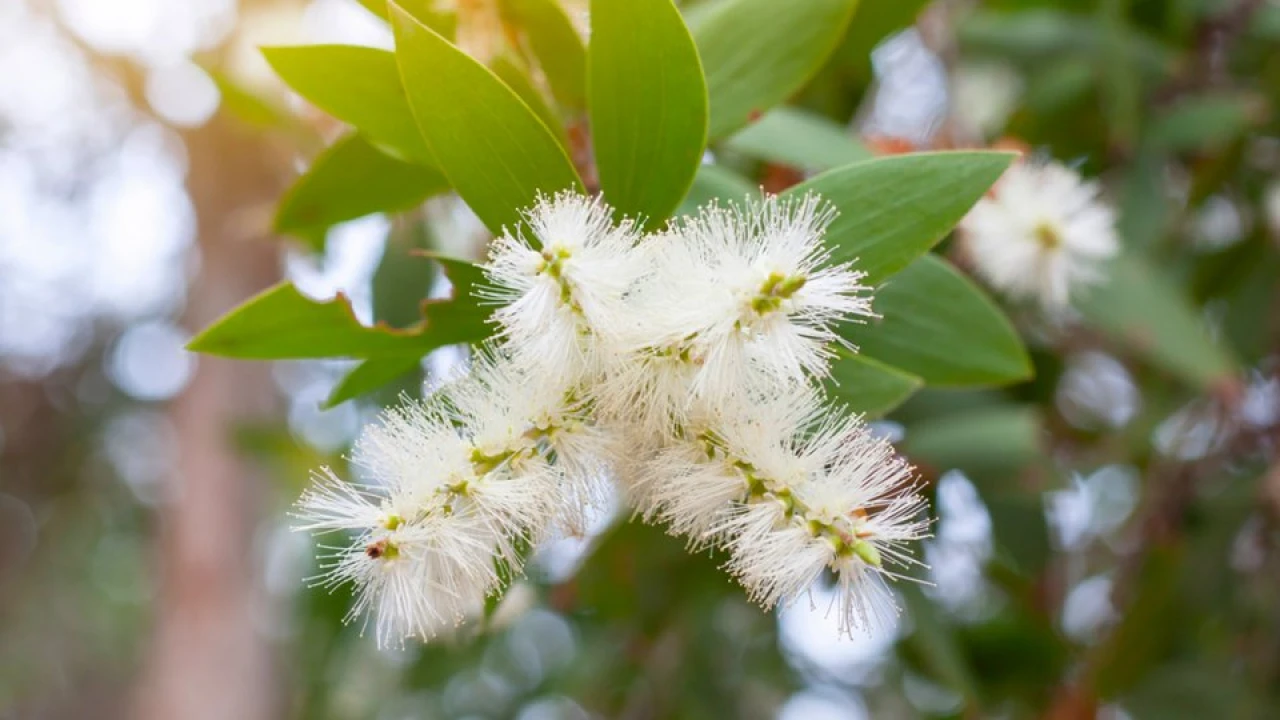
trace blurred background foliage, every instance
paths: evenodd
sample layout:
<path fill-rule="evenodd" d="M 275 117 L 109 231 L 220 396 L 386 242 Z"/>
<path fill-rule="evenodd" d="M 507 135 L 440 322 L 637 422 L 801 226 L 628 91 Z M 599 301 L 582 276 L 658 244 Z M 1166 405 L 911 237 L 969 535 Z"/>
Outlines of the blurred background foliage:
<path fill-rule="evenodd" d="M 345 133 L 341 122 L 286 90 L 256 48 L 312 41 L 391 46 L 379 0 L 7 0 L 0 9 L 0 717 L 331 718 L 508 717 L 1259 718 L 1280 716 L 1280 473 L 1275 451 L 1280 420 L 1280 5 L 1272 0 L 862 0 L 850 20 L 827 0 L 708 0 L 681 5 L 694 34 L 729 2 L 750 6 L 761 26 L 827 11 L 831 50 L 801 90 L 742 130 L 712 109 L 712 146 L 689 200 L 790 187 L 810 173 L 889 151 L 1004 146 L 1063 161 L 1100 180 L 1119 212 L 1125 254 L 1065 322 L 1007 307 L 1032 354 L 1035 378 L 1004 389 L 924 389 L 878 422 L 927 477 L 937 525 L 924 549 L 932 585 L 900 587 L 905 614 L 896 630 L 839 642 L 824 591 L 773 616 L 752 608 L 708 556 L 689 556 L 679 541 L 617 516 L 546 548 L 490 620 L 429 644 L 382 653 L 343 620 L 350 597 L 306 588 L 314 568 L 310 539 L 289 533 L 287 511 L 314 466 L 337 464 L 359 427 L 400 393 L 416 394 L 458 356 L 452 347 L 406 363 L 310 360 L 242 364 L 183 352 L 191 333 L 282 276 L 313 298 L 345 292 L 361 322 L 413 325 L 420 300 L 448 292 L 420 248 L 475 258 L 488 231 L 431 173 Z M 404 6 L 453 34 L 460 48 L 493 67 L 568 147 L 590 186 L 581 89 L 562 81 L 582 65 L 571 37 L 546 41 L 544 2 L 461 0 Z M 756 83 L 806 50 L 784 46 Z M 564 0 L 581 33 L 585 3 Z"/>

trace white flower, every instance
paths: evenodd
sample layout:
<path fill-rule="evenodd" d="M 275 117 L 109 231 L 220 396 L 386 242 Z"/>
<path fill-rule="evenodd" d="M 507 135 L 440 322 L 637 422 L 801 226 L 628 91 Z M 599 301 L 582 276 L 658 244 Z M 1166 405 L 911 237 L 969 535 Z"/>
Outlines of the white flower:
<path fill-rule="evenodd" d="M 835 213 L 814 194 L 799 199 L 769 198 L 743 206 L 712 207 L 641 245 L 651 267 L 632 296 L 634 318 L 626 337 L 631 359 L 631 377 L 624 370 L 620 386 L 602 389 L 610 406 L 635 404 L 637 400 L 659 405 L 648 410 L 651 417 L 682 416 L 695 398 L 714 405 L 745 391 L 760 391 L 825 375 L 834 343 L 847 344 L 835 334 L 836 323 L 873 315 L 860 281 L 863 276 L 847 263 L 831 263 L 822 238 Z"/>
<path fill-rule="evenodd" d="M 493 287 L 483 290 L 485 298 L 502 305 L 494 314 L 502 338 L 521 366 L 536 371 L 540 377 L 578 379 L 591 370 L 625 321 L 624 295 L 644 269 L 632 255 L 640 234 L 632 221 L 613 222 L 611 209 L 599 201 L 570 192 L 561 192 L 551 199 L 542 198 L 524 214 L 534 237 L 507 232 L 493 242 L 485 272 Z"/>
<path fill-rule="evenodd" d="M 649 518 L 664 522 L 673 534 L 686 535 L 695 548 L 717 541 L 710 529 L 733 509 L 734 503 L 747 501 L 754 478 L 768 477 L 780 482 L 799 481 L 825 459 L 802 456 L 794 444 L 818 419 L 822 410 L 820 395 L 807 385 L 794 385 L 771 397 L 740 396 L 725 406 L 690 418 L 679 435 L 649 461 L 639 482 L 639 494 L 646 503 L 640 507 Z"/>
<path fill-rule="evenodd" d="M 326 468 L 314 476 L 315 483 L 298 502 L 299 530 L 351 532 L 351 541 L 347 545 L 325 546 L 329 553 L 323 557 L 318 584 L 331 589 L 352 582 L 356 587 L 356 599 L 345 621 L 359 620 L 365 628 L 372 619 L 378 644 L 384 647 L 414 636 L 426 639 L 482 606 L 484 594 L 466 593 L 467 587 L 493 587 L 497 581 L 491 564 L 474 565 L 474 558 L 492 554 L 491 530 L 486 524 L 458 533 L 458 527 L 479 522 L 476 516 L 449 518 L 448 527 L 439 527 L 447 519 L 439 515 L 420 515 L 417 506 L 395 487 L 354 485 L 342 481 Z"/>
<path fill-rule="evenodd" d="M 1068 305 L 1073 290 L 1102 278 L 1101 264 L 1119 250 L 1113 211 L 1099 199 L 1098 185 L 1083 181 L 1078 173 L 1058 163 L 1017 162 L 1005 172 L 988 197 L 981 199 L 959 225 L 964 246 L 979 274 L 994 287 L 1017 299 L 1037 299 L 1048 310 L 1058 310 Z"/>
<path fill-rule="evenodd" d="M 595 422 L 590 403 L 584 398 L 586 391 L 576 386 L 560 385 L 522 370 L 496 347 L 479 350 L 473 358 L 469 376 L 445 388 L 442 393 L 456 415 L 456 421 L 470 428 L 473 444 L 490 457 L 516 449 L 525 458 L 554 458 L 554 479 L 539 487 L 547 512 L 558 520 L 561 528 L 573 533 L 581 530 L 591 509 L 605 507 L 610 496 L 608 478 L 612 459 L 618 454 L 617 437 Z"/>
<path fill-rule="evenodd" d="M 465 507 L 489 524 L 495 543 L 505 543 L 516 538 L 538 539 L 544 532 L 553 511 L 546 502 L 557 481 L 555 472 L 537 454 L 534 441 L 522 438 L 510 445 L 482 444 L 474 426 L 454 411 L 449 385 L 422 402 L 407 402 L 384 413 L 382 422 L 366 428 L 356 444 L 354 462 L 368 470 L 371 475 L 393 485 L 418 485 L 418 514 L 456 514 Z"/>
<path fill-rule="evenodd" d="M 902 546 L 926 530 L 907 467 L 886 443 L 873 440 L 857 418 L 835 419 L 816 384 L 827 373 L 839 323 L 871 315 L 870 301 L 849 263 L 831 263 L 822 236 L 835 213 L 812 194 L 800 199 L 769 198 L 742 208 L 713 208 L 642 244 L 632 222 L 614 223 L 606 205 L 564 192 L 525 213 L 532 238 L 507 233 L 495 242 L 485 271 L 492 285 L 485 297 L 497 303 L 498 342 L 475 352 L 467 373 L 421 400 L 391 410 L 359 437 L 352 459 L 373 484 L 347 484 L 325 469 L 298 504 L 299 530 L 347 533 L 350 541 L 332 548 L 319 581 L 328 586 L 355 584 L 357 598 L 348 618 L 374 623 L 380 644 L 433 633 L 477 612 L 521 568 L 528 549 L 554 531 L 581 533 L 593 510 L 606 506 L 616 479 L 639 511 L 700 546 L 720 545 L 730 553 L 728 566 L 758 602 L 770 606 L 800 594 L 829 567 L 840 581 L 842 631 L 880 621 L 893 606 L 883 579 L 913 561 Z"/>
<path fill-rule="evenodd" d="M 902 577 L 893 569 L 919 563 L 906 552 L 905 543 L 924 537 L 929 523 L 923 516 L 925 502 L 916 492 L 911 467 L 898 457 L 888 442 L 874 438 L 858 417 L 830 418 L 792 440 L 790 458 L 783 452 L 773 459 L 777 469 L 751 466 L 746 472 L 751 487 L 744 501 L 736 504 L 709 532 L 721 538 L 731 554 L 728 567 L 756 601 L 766 608 L 798 598 L 829 568 L 835 575 L 840 591 L 839 625 L 844 634 L 885 624 L 898 612 L 883 579 Z"/>
<path fill-rule="evenodd" d="M 344 530 L 355 534 L 350 544 L 333 548 L 321 579 L 328 586 L 355 583 L 358 598 L 348 618 L 373 618 L 379 643 L 384 645 L 412 635 L 428 637 L 450 622 L 460 622 L 503 585 L 496 566 L 503 563 L 514 573 L 521 569 L 525 546 L 539 541 L 561 510 L 556 503 L 562 488 L 562 472 L 543 457 L 535 435 L 520 430 L 528 424 L 517 424 L 482 379 L 468 378 L 445 386 L 423 402 L 409 402 L 384 414 L 381 423 L 368 427 L 357 442 L 353 460 L 379 484 L 368 486 L 348 485 L 326 470 L 298 503 L 299 529 L 318 531 Z"/>

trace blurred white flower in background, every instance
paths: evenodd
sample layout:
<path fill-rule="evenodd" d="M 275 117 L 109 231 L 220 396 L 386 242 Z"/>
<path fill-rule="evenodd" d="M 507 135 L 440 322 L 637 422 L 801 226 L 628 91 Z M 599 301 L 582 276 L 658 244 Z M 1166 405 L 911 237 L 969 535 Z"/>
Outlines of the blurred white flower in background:
<path fill-rule="evenodd" d="M 956 68 L 951 83 L 953 121 L 964 131 L 984 139 L 995 137 L 1004 129 L 1009 117 L 1016 108 L 1023 89 L 1022 77 L 1010 65 L 990 63 L 968 63 Z"/>
<path fill-rule="evenodd" d="M 1078 172 L 1055 162 L 1024 160 L 1011 165 L 987 196 L 980 200 L 959 225 L 963 249 L 981 277 L 1014 300 L 1036 300 L 1049 312 L 1061 311 L 1069 304 L 1072 293 L 1104 278 L 1103 263 L 1120 251 L 1113 210 L 1099 198 L 1100 189 L 1095 183 L 1083 180 Z"/>

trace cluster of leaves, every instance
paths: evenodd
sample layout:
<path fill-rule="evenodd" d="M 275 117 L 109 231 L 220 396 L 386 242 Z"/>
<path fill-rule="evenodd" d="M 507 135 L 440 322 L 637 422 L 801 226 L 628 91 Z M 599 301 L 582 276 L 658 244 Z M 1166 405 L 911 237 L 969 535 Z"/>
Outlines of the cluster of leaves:
<path fill-rule="evenodd" d="M 988 299 L 944 260 L 927 254 L 999 176 L 1012 157 L 1004 152 L 945 152 L 875 159 L 831 124 L 784 108 L 736 134 L 753 117 L 794 93 L 831 51 L 852 17 L 854 2 L 814 2 L 788 14 L 788 23 L 772 22 L 769 3 L 738 0 L 698 16 L 692 32 L 670 0 L 592 3 L 590 46 L 584 47 L 562 6 L 550 0 L 526 0 L 503 5 L 530 50 L 530 56 L 498 54 L 488 67 L 448 41 L 449 22 L 390 4 L 385 12 L 396 34 L 396 52 L 349 46 L 309 46 L 266 49 L 269 62 L 294 90 L 354 128 L 319 156 L 281 202 L 276 228 L 306 236 L 346 219 L 418 206 L 431 195 L 455 191 L 493 233 L 518 224 L 539 193 L 586 189 L 585 174 L 619 213 L 644 218 L 650 228 L 661 227 L 685 201 L 741 201 L 755 191 L 750 183 L 721 169 L 718 176 L 699 173 L 708 143 L 742 147 L 763 143 L 761 131 L 794 136 L 810 125 L 840 139 L 850 161 L 790 189 L 788 193 L 818 192 L 837 206 L 841 215 L 827 235 L 836 260 L 855 259 L 878 292 L 879 322 L 848 328 L 848 337 L 863 351 L 842 357 L 835 367 L 836 392 L 857 411 L 885 414 L 922 386 L 967 387 L 1006 384 L 1029 376 L 1029 363 L 1012 327 Z M 440 258 L 455 287 L 451 300 L 424 303 L 419 323 L 403 328 L 361 326 L 342 299 L 313 303 L 287 283 L 265 292 L 208 329 L 191 344 L 197 351 L 254 359 L 338 357 L 362 359 L 330 402 L 340 402 L 404 373 L 435 347 L 483 340 L 492 331 L 469 291 L 475 271 L 464 262 Z M 577 168 L 573 142 L 589 128 L 591 164 Z M 532 66 L 547 80 L 548 92 L 539 91 L 530 76 Z"/>
<path fill-rule="evenodd" d="M 804 180 L 784 192 L 819 191 L 842 213 L 828 235 L 834 255 L 870 273 L 880 320 L 845 329 L 860 351 L 838 360 L 831 392 L 869 416 L 887 416 L 904 427 L 903 450 L 932 477 L 959 468 L 976 488 L 991 519 L 996 549 L 982 580 L 993 599 L 976 621 L 956 619 L 925 593 L 905 591 L 911 621 L 884 684 L 923 680 L 952 700 L 939 714 L 999 711 L 1084 717 L 1101 702 L 1118 701 L 1138 717 L 1254 716 L 1275 703 L 1278 590 L 1261 572 L 1232 574 L 1228 555 L 1243 526 L 1262 517 L 1253 502 L 1264 476 L 1257 453 L 1214 450 L 1229 462 L 1187 468 L 1152 446 L 1156 430 L 1188 402 L 1227 408 L 1242 392 L 1246 367 L 1267 371 L 1278 341 L 1266 318 L 1280 271 L 1273 239 L 1260 219 L 1227 248 L 1196 249 L 1192 231 L 1203 208 L 1221 200 L 1258 210 L 1276 165 L 1261 159 L 1280 104 L 1280 10 L 1259 2 L 994 0 L 955 19 L 954 56 L 1011 67 L 1025 82 L 1006 132 L 1102 178 L 1117 201 L 1125 250 L 1064 332 L 1015 313 L 1016 323 L 934 248 L 1011 161 L 1009 154 L 978 151 L 926 152 L 876 158 L 843 127 L 871 86 L 870 49 L 888 34 L 914 22 L 923 0 L 804 0 L 712 0 L 677 9 L 670 0 L 592 0 L 587 34 L 557 0 L 497 0 L 502 40 L 483 58 L 454 45 L 467 18 L 433 10 L 430 1 L 364 2 L 390 24 L 396 50 L 323 45 L 266 50 L 269 62 L 294 91 L 350 128 L 309 166 L 280 204 L 275 227 L 320 249 L 330 226 L 372 213 L 399 214 L 374 286 L 376 326 L 361 325 L 343 299 L 317 303 L 286 283 L 254 298 L 195 338 L 193 349 L 252 359 L 343 358 L 359 360 L 329 400 L 348 401 L 418 369 L 424 355 L 447 344 L 480 342 L 493 331 L 469 291 L 479 277 L 468 261 L 410 254 L 435 245 L 418 209 L 430 197 L 455 192 L 493 233 L 514 225 L 537 194 L 569 188 L 591 191 L 653 228 L 710 200 L 738 200 L 778 175 Z M 583 661 L 531 684 L 490 715 L 511 711 L 523 697 L 560 692 L 607 714 L 745 716 L 776 703 L 798 679 L 780 656 L 773 624 L 745 606 L 705 557 L 688 557 L 674 540 L 626 523 L 608 532 L 573 581 L 539 584 L 545 601 L 573 624 Z M 1069 478 L 1110 464 L 1143 476 L 1141 512 L 1127 545 L 1098 542 L 1081 552 L 1055 546 L 1044 512 L 1044 493 L 1069 487 Z M 1104 351 L 1126 367 L 1142 406 L 1122 428 L 1069 423 L 1059 409 L 1060 380 L 1081 350 Z M 438 687 L 509 650 L 514 629 L 455 646 L 430 646 L 400 674 L 407 687 Z M 1115 575 L 1117 620 L 1095 641 L 1066 638 L 1059 618 L 1082 568 L 1087 575 Z M 328 665 L 339 647 L 357 653 L 337 628 L 346 599 L 313 596 L 307 658 Z M 427 301 L 435 262 L 454 284 L 452 297 Z M 309 703 L 328 703 L 324 669 L 314 668 Z M 750 679 L 768 688 L 764 696 L 740 692 Z M 1151 538 L 1151 517 L 1175 529 Z M 1170 518 L 1163 498 L 1176 491 L 1180 500 Z M 901 709 L 892 692 L 872 706 Z M 1174 476 L 1208 487 L 1168 486 Z"/>

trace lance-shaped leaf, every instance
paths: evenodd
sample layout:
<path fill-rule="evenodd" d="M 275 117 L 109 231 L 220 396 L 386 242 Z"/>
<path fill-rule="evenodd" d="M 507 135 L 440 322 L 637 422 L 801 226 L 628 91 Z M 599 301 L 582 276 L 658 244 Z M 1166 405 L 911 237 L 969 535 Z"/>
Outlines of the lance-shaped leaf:
<path fill-rule="evenodd" d="M 664 222 L 685 195 L 703 156 L 707 129 L 707 92 L 697 51 L 680 15 L 670 0 L 591 0 L 592 33 L 588 54 L 588 102 L 594 151 L 601 185 L 606 200 L 622 215 L 646 218 L 651 228 Z"/>
<path fill-rule="evenodd" d="M 923 386 L 923 379 L 865 356 L 842 350 L 831 366 L 831 373 L 826 385 L 827 394 L 838 403 L 843 405 L 853 412 L 861 413 L 870 418 L 880 417 L 897 407 Z"/>
<path fill-rule="evenodd" d="M 347 299 L 341 295 L 329 301 L 317 301 L 305 296 L 290 283 L 283 283 L 265 291 L 221 318 L 194 338 L 187 349 L 209 354 L 246 359 L 271 359 L 340 357 L 363 358 L 402 356 L 418 357 L 440 346 L 484 340 L 492 331 L 486 321 L 488 310 L 479 306 L 471 294 L 471 289 L 481 277 L 479 269 L 465 261 L 437 258 L 444 266 L 454 286 L 454 296 L 445 300 L 429 300 L 422 303 L 422 317 L 417 325 L 400 329 L 381 324 L 366 327 L 357 320 Z"/>
<path fill-rule="evenodd" d="M 504 19 L 518 27 L 523 32 L 556 100 L 567 109 L 577 111 L 586 107 L 586 47 L 563 7 L 557 0 L 499 0 Z"/>
<path fill-rule="evenodd" d="M 330 409 L 352 399 L 372 392 L 406 376 L 421 364 L 421 356 L 411 354 L 401 356 L 377 357 L 363 360 L 345 375 L 333 389 L 323 405 L 324 409 Z"/>
<path fill-rule="evenodd" d="M 943 260 L 933 255 L 924 255 L 876 290 L 872 308 L 881 316 L 864 324 L 850 324 L 843 333 L 858 346 L 861 354 L 921 377 L 928 385 L 954 387 L 1000 385 L 1024 380 L 1032 374 L 1030 361 L 1018 336 L 1006 317 L 980 290 Z"/>
<path fill-rule="evenodd" d="M 791 166 L 808 171 L 823 171 L 871 159 L 873 154 L 845 128 L 826 118 L 804 110 L 783 106 L 770 111 L 759 120 L 733 136 L 725 143 L 727 147 L 750 157 Z"/>
<path fill-rule="evenodd" d="M 1231 354 L 1211 337 L 1189 302 L 1172 283 L 1139 258 L 1126 255 L 1115 260 L 1107 268 L 1108 280 L 1100 286 L 1082 289 L 1075 303 L 1088 323 L 1114 337 L 1156 366 L 1181 378 L 1193 386 L 1208 390 L 1238 374 L 1238 364 Z"/>
<path fill-rule="evenodd" d="M 275 220 L 275 229 L 282 233 L 314 234 L 338 223 L 379 212 L 393 212 L 413 208 L 430 196 L 448 190 L 447 180 L 433 168 L 403 162 L 389 156 L 372 146 L 360 135 L 352 133 L 337 141 L 318 156 L 308 170 L 298 179 L 281 200 Z"/>
<path fill-rule="evenodd" d="M 540 193 L 550 194 L 566 188 L 582 192 L 582 184 L 568 156 L 550 131 L 529 107 L 488 69 L 393 4 L 390 11 L 396 38 L 396 55 L 413 114 L 435 160 L 452 187 L 493 232 L 521 223 L 520 210 L 533 204 Z"/>
<path fill-rule="evenodd" d="M 543 93 L 535 84 L 530 76 L 528 67 L 513 52 L 507 51 L 500 53 L 490 61 L 489 66 L 496 76 L 524 102 L 553 134 L 563 147 L 568 151 L 567 133 L 562 121 Z"/>
<path fill-rule="evenodd" d="M 384 322 L 394 327 L 409 327 L 419 322 L 421 302 L 429 296 L 437 281 L 437 273 L 429 253 L 434 244 L 430 226 L 420 218 L 406 222 L 395 223 L 389 231 L 381 259 L 372 279 L 372 308 L 375 321 Z M 377 357 L 365 360 L 350 371 L 334 388 L 325 403 L 327 409 L 349 400 L 381 388 L 405 376 L 419 367 L 422 358 L 412 355 Z M 453 274 L 466 273 L 468 268 L 461 268 Z"/>
<path fill-rule="evenodd" d="M 264 56 L 285 83 L 307 100 L 326 112 L 356 128 L 375 144 L 403 160 L 428 165 L 435 163 L 418 130 L 405 95 L 394 55 L 388 51 L 364 47 L 340 45 L 309 45 L 305 46 L 264 48 Z"/>
<path fill-rule="evenodd" d="M 698 16 L 693 31 L 705 71 L 711 106 L 709 138 L 715 140 L 725 137 L 748 123 L 752 117 L 782 102 L 798 90 L 816 73 L 844 35 L 858 0 L 805 0 L 801 2 L 780 3 L 776 0 L 724 0 Z"/>
<path fill-rule="evenodd" d="M 835 205 L 840 213 L 828 230 L 827 237 L 834 261 L 856 260 L 856 268 L 868 274 L 868 282 L 874 285 L 902 269 L 941 240 L 1001 175 L 1015 155 L 992 152 L 939 152 L 900 155 L 874 159 L 826 172 L 787 191 L 788 196 L 817 192 Z"/>

